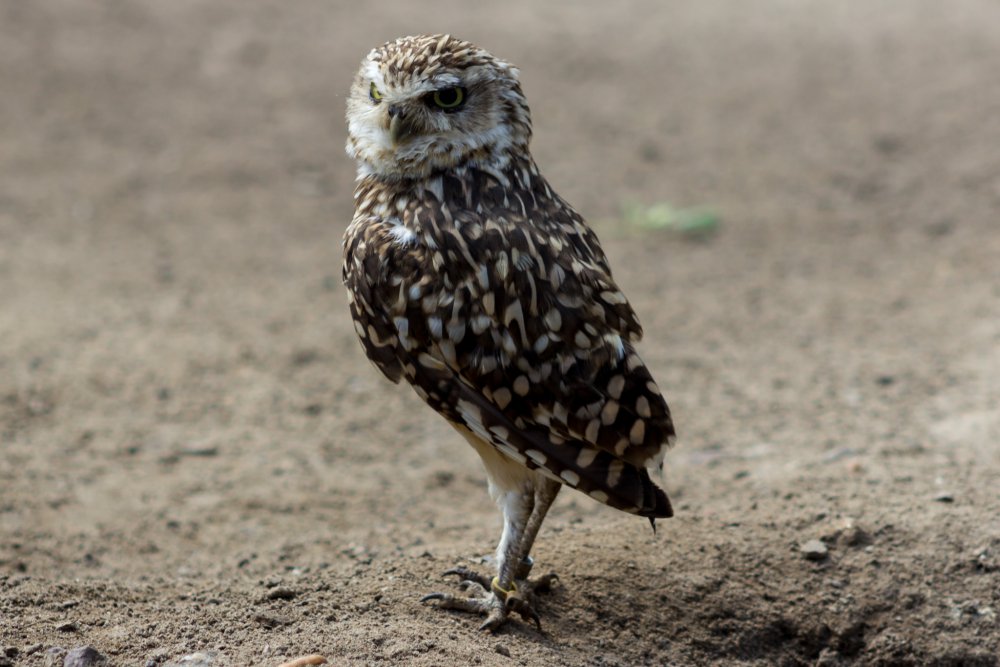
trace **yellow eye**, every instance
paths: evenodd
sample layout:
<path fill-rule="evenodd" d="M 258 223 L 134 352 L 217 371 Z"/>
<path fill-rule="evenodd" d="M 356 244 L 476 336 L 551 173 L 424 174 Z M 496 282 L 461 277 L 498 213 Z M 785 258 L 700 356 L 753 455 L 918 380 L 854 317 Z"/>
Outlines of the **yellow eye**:
<path fill-rule="evenodd" d="M 435 91 L 432 95 L 432 100 L 435 105 L 441 109 L 450 110 L 458 108 L 465 101 L 465 90 L 460 87 L 454 87 Z"/>
<path fill-rule="evenodd" d="M 378 103 L 382 100 L 382 95 L 376 86 L 374 82 L 371 82 L 370 88 L 369 92 L 370 98 L 373 102 Z"/>

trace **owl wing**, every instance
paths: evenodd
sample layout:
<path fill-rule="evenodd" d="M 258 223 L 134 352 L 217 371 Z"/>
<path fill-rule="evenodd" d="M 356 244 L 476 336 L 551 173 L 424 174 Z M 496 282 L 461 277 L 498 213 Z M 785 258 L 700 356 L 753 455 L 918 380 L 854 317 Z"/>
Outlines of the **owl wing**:
<path fill-rule="evenodd" d="M 511 206 L 509 194 L 502 206 L 459 183 L 452 186 L 468 205 L 448 207 L 429 200 L 398 223 L 370 221 L 345 240 L 345 273 L 355 325 L 370 359 L 394 382 L 404 376 L 433 408 L 469 429 L 508 456 L 616 508 L 650 517 L 671 516 L 667 496 L 652 481 L 646 468 L 657 467 L 675 432 L 666 403 L 633 345 L 643 334 L 635 313 L 614 282 L 595 235 L 573 210 L 555 196 L 516 196 L 522 204 Z M 422 229 L 411 237 L 399 229 Z"/>

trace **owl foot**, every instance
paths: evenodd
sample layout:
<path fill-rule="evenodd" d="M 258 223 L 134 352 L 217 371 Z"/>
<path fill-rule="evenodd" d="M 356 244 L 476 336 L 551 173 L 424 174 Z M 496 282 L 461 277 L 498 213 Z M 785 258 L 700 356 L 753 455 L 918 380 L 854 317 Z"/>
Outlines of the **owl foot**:
<path fill-rule="evenodd" d="M 523 579 L 516 579 L 510 590 L 502 590 L 496 580 L 492 580 L 472 570 L 462 567 L 458 567 L 447 571 L 444 575 L 456 575 L 460 577 L 459 588 L 467 593 L 465 597 L 447 593 L 432 593 L 422 597 L 421 602 L 436 601 L 439 608 L 450 609 L 483 615 L 487 617 L 480 630 L 495 632 L 505 624 L 511 612 L 516 612 L 525 620 L 534 622 L 539 631 L 541 631 L 540 617 L 535 608 L 537 601 L 536 594 L 549 592 L 559 577 L 553 573 L 533 580 Z M 530 562 L 519 567 L 519 573 L 525 573 L 525 578 L 530 569 Z"/>

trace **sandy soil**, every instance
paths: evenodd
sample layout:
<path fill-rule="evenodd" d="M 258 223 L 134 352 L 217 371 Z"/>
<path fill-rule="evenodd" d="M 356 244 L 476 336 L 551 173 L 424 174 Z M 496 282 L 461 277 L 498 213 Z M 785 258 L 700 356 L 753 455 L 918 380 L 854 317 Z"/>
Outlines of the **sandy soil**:
<path fill-rule="evenodd" d="M 169 2 L 0 2 L 0 665 L 62 664 L 60 650 L 91 644 L 114 665 L 270 665 L 318 652 L 335 664 L 490 665 L 997 665 L 1000 637 L 1000 6 L 990 0 L 802 2 L 798 0 L 544 4 L 500 1 L 471 12 L 464 3 L 173 0 Z M 519 64 L 535 118 L 535 154 L 553 184 L 594 223 L 648 333 L 641 350 L 668 394 L 680 433 L 666 480 L 678 514 L 653 535 L 646 524 L 567 491 L 556 505 L 537 545 L 538 570 L 560 572 L 564 585 L 543 601 L 544 634 L 517 622 L 497 636 L 480 635 L 470 617 L 421 607 L 419 595 L 450 586 L 439 574 L 455 564 L 479 564 L 498 536 L 499 522 L 474 453 L 408 390 L 379 379 L 355 341 L 339 279 L 340 237 L 350 217 L 353 167 L 342 154 L 344 93 L 363 53 L 391 37 L 449 30 Z M 622 204 L 663 202 L 718 210 L 719 232 L 703 240 L 621 224 Z M 810 561 L 800 545 L 820 539 L 829 552 Z"/>

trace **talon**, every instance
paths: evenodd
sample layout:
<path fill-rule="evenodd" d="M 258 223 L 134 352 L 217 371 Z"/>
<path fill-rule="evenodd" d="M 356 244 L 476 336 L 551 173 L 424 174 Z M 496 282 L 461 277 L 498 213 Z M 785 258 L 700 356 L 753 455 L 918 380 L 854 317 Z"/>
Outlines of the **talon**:
<path fill-rule="evenodd" d="M 507 609 L 515 611 L 524 619 L 534 621 L 539 632 L 543 631 L 542 630 L 539 614 L 533 607 L 520 597 L 507 598 Z"/>
<path fill-rule="evenodd" d="M 537 602 L 536 593 L 545 593 L 551 590 L 560 578 L 553 572 L 533 580 L 513 577 L 506 588 L 501 586 L 499 576 L 490 579 L 466 567 L 455 567 L 444 572 L 443 576 L 456 576 L 460 578 L 457 587 L 464 595 L 438 592 L 427 594 L 420 599 L 421 603 L 436 602 L 436 608 L 480 614 L 487 617 L 478 629 L 494 633 L 499 631 L 515 611 L 523 621 L 533 623 L 539 632 L 544 634 L 539 613 L 535 609 Z M 530 568 L 530 561 L 520 561 L 521 568 Z"/>
<path fill-rule="evenodd" d="M 506 616 L 504 614 L 494 611 L 489 614 L 486 620 L 480 625 L 479 630 L 482 631 L 487 631 L 493 634 L 501 627 L 506 620 Z"/>
<path fill-rule="evenodd" d="M 460 579 L 470 581 L 477 583 L 484 588 L 488 589 L 490 584 L 488 578 L 474 571 L 464 567 L 455 567 L 444 572 L 442 576 L 448 576 L 452 575 L 460 577 Z"/>
<path fill-rule="evenodd" d="M 459 583 L 459 589 L 471 596 L 482 597 L 486 597 L 488 594 L 485 588 L 476 581 L 464 580 Z"/>

